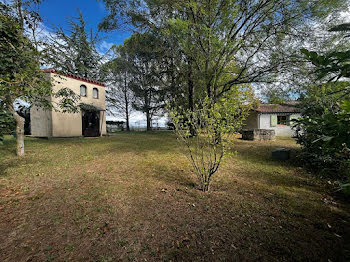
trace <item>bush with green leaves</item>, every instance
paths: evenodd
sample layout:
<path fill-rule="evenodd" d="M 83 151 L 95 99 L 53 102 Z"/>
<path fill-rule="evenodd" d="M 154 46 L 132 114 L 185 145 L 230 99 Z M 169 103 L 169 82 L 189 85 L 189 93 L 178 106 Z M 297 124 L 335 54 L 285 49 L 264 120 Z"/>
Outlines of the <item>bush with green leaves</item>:
<path fill-rule="evenodd" d="M 346 92 L 348 83 L 340 82 L 335 83 L 330 83 L 326 84 L 321 87 L 317 86 L 309 89 L 307 94 L 300 104 L 302 111 L 302 118 L 297 121 L 296 127 L 298 132 L 297 141 L 303 148 L 299 157 L 306 166 L 316 171 L 322 176 L 347 181 L 350 177 L 350 95 Z"/>
<path fill-rule="evenodd" d="M 214 101 L 207 96 L 201 103 L 196 104 L 192 110 L 185 109 L 180 107 L 176 109 L 169 109 L 168 112 L 179 140 L 184 145 L 186 150 L 185 154 L 189 158 L 199 182 L 201 190 L 205 192 L 208 191 L 212 177 L 217 171 L 228 148 L 232 147 L 233 141 L 229 138 L 241 129 L 243 121 L 252 107 L 253 101 L 253 97 L 249 89 L 239 87 L 231 91 L 223 97 Z"/>
<path fill-rule="evenodd" d="M 0 101 L 0 145 L 2 145 L 4 140 L 4 135 L 7 134 L 11 133 L 15 131 L 15 123 L 12 115 L 6 108 L 3 102 Z"/>

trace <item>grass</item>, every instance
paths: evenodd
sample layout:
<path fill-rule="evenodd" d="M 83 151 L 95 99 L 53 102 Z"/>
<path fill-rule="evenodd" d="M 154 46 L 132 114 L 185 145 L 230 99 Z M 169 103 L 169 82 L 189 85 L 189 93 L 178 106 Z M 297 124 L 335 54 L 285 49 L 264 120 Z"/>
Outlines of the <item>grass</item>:
<path fill-rule="evenodd" d="M 276 147 L 290 147 L 295 152 L 298 148 L 292 139 L 281 139 L 271 142 L 255 142 L 235 140 L 236 154 L 227 158 L 214 178 L 209 193 L 198 191 L 196 178 L 187 159 L 181 153 L 181 148 L 172 134 L 164 132 L 146 134 L 141 132 L 94 139 L 59 139 L 43 140 L 26 138 L 26 156 L 19 159 L 14 156 L 14 139 L 8 138 L 0 150 L 0 261 L 345 261 L 350 260 L 350 210 L 348 204 L 335 196 L 328 184 L 315 179 L 292 162 L 278 162 L 270 160 L 271 150 Z"/>

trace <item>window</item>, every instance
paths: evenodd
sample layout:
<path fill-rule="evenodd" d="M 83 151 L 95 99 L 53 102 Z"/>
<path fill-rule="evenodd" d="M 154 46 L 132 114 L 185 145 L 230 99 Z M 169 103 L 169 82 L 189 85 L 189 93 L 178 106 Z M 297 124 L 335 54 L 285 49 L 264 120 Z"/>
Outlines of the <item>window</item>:
<path fill-rule="evenodd" d="M 288 121 L 288 117 L 284 115 L 285 116 L 277 116 L 277 124 L 280 125 L 287 125 Z"/>
<path fill-rule="evenodd" d="M 99 98 L 98 89 L 97 88 L 93 88 L 93 97 L 94 99 L 98 99 Z"/>
<path fill-rule="evenodd" d="M 81 85 L 80 88 L 80 96 L 85 97 L 87 96 L 87 89 L 85 85 Z"/>

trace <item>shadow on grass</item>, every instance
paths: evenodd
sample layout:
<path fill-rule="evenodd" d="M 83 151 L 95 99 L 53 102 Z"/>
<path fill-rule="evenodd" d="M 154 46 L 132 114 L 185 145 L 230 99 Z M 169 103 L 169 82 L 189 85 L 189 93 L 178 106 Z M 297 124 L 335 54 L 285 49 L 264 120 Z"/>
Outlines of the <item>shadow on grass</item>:
<path fill-rule="evenodd" d="M 41 161 L 59 166 L 72 159 L 77 159 L 50 177 L 40 177 L 32 186 L 39 186 L 33 196 L 23 198 L 16 203 L 6 206 L 0 213 L 0 226 L 1 236 L 0 259 L 11 261 L 45 261 L 54 256 L 57 261 L 74 260 L 80 261 L 204 261 L 320 261 L 324 260 L 343 261 L 348 235 L 348 228 L 334 206 L 330 207 L 323 203 L 314 188 L 287 194 L 282 198 L 277 195 L 279 186 L 288 190 L 292 187 L 305 188 L 302 177 L 297 176 L 293 163 L 275 162 L 269 159 L 271 150 L 284 144 L 279 141 L 270 144 L 250 143 L 236 141 L 235 149 L 238 153 L 235 164 L 226 163 L 219 175 L 220 181 L 214 179 L 215 188 L 205 195 L 195 187 L 197 182 L 189 163 L 183 156 L 178 155 L 179 146 L 173 135 L 158 133 L 124 133 L 114 138 L 31 140 L 27 142 L 28 148 L 34 152 L 26 161 L 37 161 L 33 169 L 43 167 Z M 5 160 L 14 167 L 21 162 L 9 157 Z M 14 180 L 16 184 L 17 170 L 13 170 Z M 38 159 L 43 151 L 48 156 Z M 163 187 L 167 188 L 166 192 L 161 191 Z M 51 159 L 57 153 L 57 159 Z"/>
<path fill-rule="evenodd" d="M 311 176 L 307 175 L 306 171 L 302 168 L 300 166 L 296 158 L 299 149 L 296 145 L 291 143 L 291 139 L 286 141 L 290 143 L 285 145 L 285 141 L 281 140 L 270 142 L 255 142 L 240 140 L 236 140 L 234 148 L 237 152 L 237 155 L 232 158 L 232 161 L 238 161 L 239 171 L 244 173 L 244 177 L 249 177 L 252 183 L 254 181 L 267 186 L 271 186 L 283 188 L 287 190 L 298 188 L 300 189 L 305 188 L 317 192 L 325 191 L 317 184 L 317 179 Z M 291 149 L 291 159 L 284 161 L 273 160 L 271 157 L 272 150 L 279 147 L 286 147 Z"/>

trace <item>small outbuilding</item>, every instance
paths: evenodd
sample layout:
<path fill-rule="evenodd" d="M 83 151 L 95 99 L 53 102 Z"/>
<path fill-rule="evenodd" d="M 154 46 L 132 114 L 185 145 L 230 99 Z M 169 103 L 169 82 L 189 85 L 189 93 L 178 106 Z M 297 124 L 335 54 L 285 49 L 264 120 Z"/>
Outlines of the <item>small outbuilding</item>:
<path fill-rule="evenodd" d="M 71 74 L 66 74 L 58 72 L 52 69 L 45 69 L 44 71 L 49 79 L 51 79 L 54 93 L 64 88 L 68 88 L 80 96 L 79 108 L 79 112 L 75 113 L 66 113 L 53 110 L 45 110 L 42 108 L 34 106 L 31 107 L 30 115 L 31 125 L 31 135 L 37 137 L 79 137 L 83 136 L 88 137 L 98 137 L 106 134 L 106 119 L 105 86 L 104 84 L 96 81 Z M 53 104 L 58 103 L 58 98 L 52 95 L 49 99 Z"/>
<path fill-rule="evenodd" d="M 300 110 L 297 105 L 299 104 L 296 100 L 292 102 L 287 102 L 280 104 L 261 104 L 255 109 L 251 111 L 244 124 L 244 129 L 257 129 L 274 130 L 276 136 L 292 137 L 295 135 L 295 131 L 292 128 L 294 120 L 300 117 Z"/>

